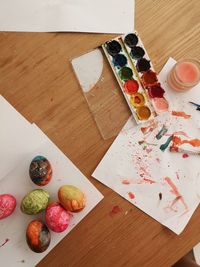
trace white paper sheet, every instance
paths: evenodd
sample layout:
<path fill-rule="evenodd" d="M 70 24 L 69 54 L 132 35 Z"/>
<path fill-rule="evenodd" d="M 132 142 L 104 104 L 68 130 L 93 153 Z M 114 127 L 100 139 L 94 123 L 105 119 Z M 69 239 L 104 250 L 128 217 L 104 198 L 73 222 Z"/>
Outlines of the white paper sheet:
<path fill-rule="evenodd" d="M 116 33 L 121 33 L 132 32 L 134 28 L 134 0 L 100 0 L 102 1 L 96 0 L 0 0 L 0 31 L 14 31 L 47 32 L 62 31 L 85 32 Z"/>
<path fill-rule="evenodd" d="M 33 124 L 33 128 L 44 141 L 44 145 L 34 151 L 26 155 L 24 159 L 17 165 L 19 166 L 0 181 L 0 194 L 9 193 L 14 195 L 17 200 L 17 207 L 13 215 L 1 221 L 0 222 L 0 246 L 6 239 L 10 239 L 4 246 L 0 247 L 0 257 L 2 266 L 28 266 L 26 267 L 34 266 L 43 258 L 48 254 L 50 250 L 62 240 L 102 199 L 104 197 L 58 148 Z M 28 247 L 25 236 L 26 227 L 30 221 L 38 218 L 44 220 L 44 213 L 34 216 L 25 215 L 20 210 L 20 202 L 26 193 L 38 187 L 30 180 L 28 171 L 30 162 L 37 155 L 44 155 L 51 162 L 53 169 L 53 176 L 51 181 L 47 186 L 41 187 L 49 192 L 51 201 L 57 201 L 57 192 L 60 186 L 67 184 L 71 184 L 76 186 L 82 190 L 85 193 L 87 201 L 86 206 L 80 213 L 74 213 L 69 226 L 63 233 L 53 233 L 51 230 L 51 242 L 49 247 L 45 252 L 40 254 L 32 252 Z"/>
<path fill-rule="evenodd" d="M 169 88 L 166 82 L 167 73 L 176 62 L 172 59 L 169 60 L 159 75 L 161 82 L 165 88 L 167 98 L 170 103 L 170 112 L 163 115 L 156 119 L 154 123 L 149 123 L 143 126 L 143 133 L 140 126 L 137 127 L 131 117 L 108 151 L 94 172 L 93 175 L 96 179 L 108 186 L 139 208 L 159 222 L 178 234 L 182 232 L 198 205 L 200 193 L 198 191 L 200 180 L 199 156 L 190 155 L 186 158 L 180 153 L 171 153 L 168 148 L 163 153 L 159 147 L 166 142 L 170 136 L 176 132 L 176 136 L 183 140 L 195 138 L 199 138 L 200 118 L 200 113 L 192 106 L 187 101 L 192 101 L 197 102 L 200 98 L 200 90 L 199 85 L 186 93 L 175 92 Z M 190 119 L 172 116 L 171 111 L 183 111 L 187 114 L 192 114 Z M 155 138 L 164 125 L 168 131 L 158 140 Z M 145 134 L 144 127 L 148 127 Z"/>
<path fill-rule="evenodd" d="M 193 249 L 194 257 L 197 264 L 200 265 L 200 243 L 198 243 Z"/>
<path fill-rule="evenodd" d="M 29 153 L 37 148 L 42 144 L 43 144 L 44 140 L 40 135 L 38 135 L 36 131 L 28 121 L 19 113 L 0 95 L 0 163 L 1 161 L 0 168 L 0 180 L 10 171 L 17 166 L 17 164 L 23 159 L 25 153 Z"/>

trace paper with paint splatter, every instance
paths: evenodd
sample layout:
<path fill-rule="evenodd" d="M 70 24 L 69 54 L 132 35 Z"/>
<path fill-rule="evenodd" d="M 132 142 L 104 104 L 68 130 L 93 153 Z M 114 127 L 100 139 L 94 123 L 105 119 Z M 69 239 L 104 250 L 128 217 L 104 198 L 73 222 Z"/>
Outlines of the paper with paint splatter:
<path fill-rule="evenodd" d="M 134 28 L 134 0 L 100 0 L 34 0 L 30 1 L 24 0 L 0 0 L 0 31 L 15 31 L 38 32 L 62 32 L 60 31 L 82 32 L 118 33 L 132 32 Z"/>
<path fill-rule="evenodd" d="M 200 132 L 200 120 L 199 111 L 196 111 L 193 106 L 188 103 L 190 101 L 197 101 L 200 97 L 200 89 L 198 86 L 183 94 L 172 90 L 168 86 L 166 82 L 167 73 L 175 63 L 174 59 L 169 59 L 160 74 L 160 79 L 165 88 L 167 98 L 170 104 L 170 111 L 151 122 L 142 126 L 137 126 L 131 117 L 108 151 L 94 172 L 92 176 L 112 189 L 153 218 L 177 234 L 181 234 L 199 203 L 200 187 L 200 179 L 199 156 L 191 155 L 184 153 L 170 152 L 170 146 L 175 146 L 186 145 L 192 147 L 193 140 L 199 140 Z"/>
<path fill-rule="evenodd" d="M 8 193 L 13 194 L 17 200 L 17 206 L 13 214 L 9 217 L 0 221 L 0 252 L 1 266 L 23 266 L 25 267 L 34 266 L 46 256 L 75 226 L 102 200 L 103 196 L 89 181 L 73 164 L 41 131 L 34 124 L 31 129 L 36 132 L 43 139 L 44 144 L 34 151 L 25 154 L 24 157 L 15 169 L 6 176 L 0 182 L 0 194 Z M 32 216 L 24 214 L 20 211 L 20 203 L 22 199 L 27 193 L 36 188 L 36 187 L 32 182 L 29 176 L 29 166 L 32 159 L 37 155 L 44 155 L 50 161 L 53 168 L 53 176 L 51 182 L 46 186 L 43 189 L 48 191 L 50 195 L 50 201 L 57 201 L 57 194 L 59 187 L 65 184 L 73 184 L 82 190 L 85 194 L 87 199 L 86 206 L 80 213 L 73 213 L 69 226 L 64 232 L 58 234 L 51 231 L 51 242 L 49 247 L 44 253 L 35 253 L 30 250 L 26 242 L 26 238 L 25 234 L 28 223 L 35 219 L 40 219 L 44 221 L 45 217 L 44 212 L 40 214 Z M 10 256 L 12 252 L 12 257 Z"/>

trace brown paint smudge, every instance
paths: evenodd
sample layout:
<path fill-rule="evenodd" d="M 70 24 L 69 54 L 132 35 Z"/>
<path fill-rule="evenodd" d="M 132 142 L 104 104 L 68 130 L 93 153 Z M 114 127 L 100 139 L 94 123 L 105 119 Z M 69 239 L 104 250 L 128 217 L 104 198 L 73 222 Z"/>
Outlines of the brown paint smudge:
<path fill-rule="evenodd" d="M 0 248 L 4 246 L 6 243 L 10 241 L 10 239 L 6 238 L 3 244 L 0 245 Z"/>

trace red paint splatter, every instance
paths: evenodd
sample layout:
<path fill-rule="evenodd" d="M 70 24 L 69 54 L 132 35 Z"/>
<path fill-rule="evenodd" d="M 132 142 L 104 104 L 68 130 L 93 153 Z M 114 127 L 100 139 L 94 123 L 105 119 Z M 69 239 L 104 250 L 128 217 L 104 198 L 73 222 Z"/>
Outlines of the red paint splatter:
<path fill-rule="evenodd" d="M 150 179 L 145 178 L 143 179 L 146 183 L 147 182 L 151 184 L 156 183 L 156 182 Z"/>
<path fill-rule="evenodd" d="M 7 238 L 6 238 L 3 244 L 0 245 L 0 247 L 2 247 L 9 241 L 11 240 Z"/>
<path fill-rule="evenodd" d="M 175 193 L 176 199 L 172 202 L 171 207 L 179 200 L 181 201 L 187 211 L 188 209 L 188 207 L 184 200 L 184 199 L 180 193 L 179 192 L 177 187 L 176 186 L 169 177 L 165 177 L 164 179 L 168 184 L 171 188 L 173 190 L 170 190 L 174 195 Z"/>
<path fill-rule="evenodd" d="M 184 158 L 188 158 L 189 156 L 189 155 L 185 153 L 181 156 Z"/>
<path fill-rule="evenodd" d="M 177 117 L 181 117 L 185 119 L 190 119 L 191 117 L 192 116 L 185 113 L 186 112 L 176 111 L 172 111 L 172 115 Z"/>
<path fill-rule="evenodd" d="M 112 210 L 109 212 L 109 215 L 112 217 L 121 212 L 122 212 L 122 209 L 117 205 L 118 206 L 113 206 Z"/>
<path fill-rule="evenodd" d="M 135 197 L 135 196 L 132 192 L 128 192 L 128 193 L 130 199 L 134 199 Z"/>
<path fill-rule="evenodd" d="M 125 179 L 125 180 L 122 181 L 122 184 L 127 185 L 131 184 L 130 183 L 130 181 Z"/>

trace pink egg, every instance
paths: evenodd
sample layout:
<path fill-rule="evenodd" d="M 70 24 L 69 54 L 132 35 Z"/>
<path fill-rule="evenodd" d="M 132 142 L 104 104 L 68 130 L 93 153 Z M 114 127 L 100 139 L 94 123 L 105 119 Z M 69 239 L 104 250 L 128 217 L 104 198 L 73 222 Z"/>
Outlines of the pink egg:
<path fill-rule="evenodd" d="M 58 233 L 61 232 L 62 232 L 68 227 L 70 219 L 70 213 L 63 208 L 59 203 L 54 202 L 49 204 L 46 210 L 45 219 L 46 219 L 46 223 L 51 230 Z"/>
<path fill-rule="evenodd" d="M 15 209 L 16 205 L 16 201 L 15 197 L 9 194 L 4 194 L 0 195 L 0 220 L 5 218 L 11 215 Z"/>

